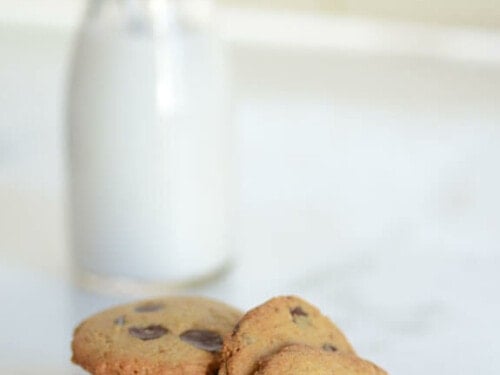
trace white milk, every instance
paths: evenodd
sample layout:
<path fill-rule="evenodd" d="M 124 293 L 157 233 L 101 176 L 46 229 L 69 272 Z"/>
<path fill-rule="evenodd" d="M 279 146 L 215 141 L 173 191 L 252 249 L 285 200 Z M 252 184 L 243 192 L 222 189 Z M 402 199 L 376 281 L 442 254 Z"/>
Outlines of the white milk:
<path fill-rule="evenodd" d="M 156 282 L 177 282 L 204 276 L 223 266 L 228 258 L 228 135 L 221 105 L 225 99 L 220 80 L 221 62 L 211 48 L 211 39 L 207 36 L 174 27 L 168 35 L 158 35 L 147 22 L 123 20 L 118 11 L 112 11 L 105 20 L 88 21 L 81 34 L 75 57 L 70 87 L 68 124 L 70 157 L 72 234 L 75 259 L 80 271 L 104 277 Z"/>

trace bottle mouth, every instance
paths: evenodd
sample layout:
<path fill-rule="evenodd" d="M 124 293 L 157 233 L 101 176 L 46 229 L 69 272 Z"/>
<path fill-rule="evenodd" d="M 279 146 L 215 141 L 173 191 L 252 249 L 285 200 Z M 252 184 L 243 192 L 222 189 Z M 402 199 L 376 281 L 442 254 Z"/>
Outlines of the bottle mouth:
<path fill-rule="evenodd" d="M 165 30 L 174 27 L 178 27 L 189 30 L 203 30 L 210 26 L 215 7 L 213 0 L 123 0 L 119 1 L 113 0 L 93 0 L 88 3 L 86 14 L 86 18 L 103 22 L 107 22 L 118 27 L 123 27 L 127 32 L 142 33 L 148 33 L 158 30 Z"/>

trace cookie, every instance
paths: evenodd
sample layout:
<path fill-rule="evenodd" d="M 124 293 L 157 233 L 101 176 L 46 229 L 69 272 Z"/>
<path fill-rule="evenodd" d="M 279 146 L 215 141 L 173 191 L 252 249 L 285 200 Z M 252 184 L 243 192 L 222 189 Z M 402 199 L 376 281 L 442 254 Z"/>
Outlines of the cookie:
<path fill-rule="evenodd" d="M 219 367 L 224 334 L 229 334 L 242 314 L 238 310 L 219 302 L 199 297 L 170 297 L 129 304 L 109 309 L 91 317 L 80 324 L 75 330 L 72 345 L 74 362 L 93 374 L 100 375 L 110 375 L 181 374 L 185 375 L 216 374 Z"/>
<path fill-rule="evenodd" d="M 339 375 L 387 375 L 386 372 L 370 362 L 348 353 L 334 352 L 330 352 L 302 345 L 292 345 L 284 348 L 280 351 L 261 362 L 258 371 L 253 374 L 258 375 L 328 375 L 332 374 Z"/>
<path fill-rule="evenodd" d="M 295 296 L 285 296 L 274 298 L 246 313 L 238 323 L 232 333 L 225 338 L 222 354 L 223 361 L 219 375 L 250 375 L 257 369 L 258 361 L 265 357 L 275 353 L 284 347 L 293 344 L 305 344 L 329 352 L 339 351 L 354 354 L 354 350 L 344 335 L 327 317 L 323 316 L 319 310 L 305 301 Z"/>

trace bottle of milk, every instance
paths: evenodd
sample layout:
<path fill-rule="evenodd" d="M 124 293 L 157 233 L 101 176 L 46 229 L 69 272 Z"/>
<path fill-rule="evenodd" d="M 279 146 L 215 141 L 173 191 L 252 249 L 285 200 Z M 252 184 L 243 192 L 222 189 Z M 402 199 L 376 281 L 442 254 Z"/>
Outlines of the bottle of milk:
<path fill-rule="evenodd" d="M 77 275 L 85 285 L 102 289 L 116 289 L 132 292 L 204 280 L 227 268 L 230 247 L 229 216 L 231 209 L 229 137 L 224 59 L 219 43 L 211 31 L 211 2 L 207 0 L 91 0 L 76 44 L 70 80 L 68 103 L 69 200 L 71 226 L 71 239 Z"/>

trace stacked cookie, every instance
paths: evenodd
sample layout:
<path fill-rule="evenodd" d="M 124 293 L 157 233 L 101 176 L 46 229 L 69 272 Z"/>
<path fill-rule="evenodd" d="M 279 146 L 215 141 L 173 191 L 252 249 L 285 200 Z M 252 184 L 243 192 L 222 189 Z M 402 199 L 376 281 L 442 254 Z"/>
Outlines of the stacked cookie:
<path fill-rule="evenodd" d="M 342 332 L 316 308 L 298 297 L 286 296 L 274 298 L 244 314 L 223 303 L 203 298 L 189 297 L 173 297 L 139 302 L 107 310 L 86 320 L 75 330 L 73 342 L 73 361 L 95 375 L 154 375 L 158 374 L 189 375 L 272 375 L 285 374 L 306 375 L 315 374 L 356 375 L 382 375 L 386 373 L 375 365 L 358 357 Z"/>

